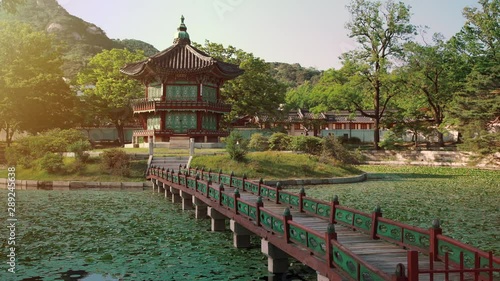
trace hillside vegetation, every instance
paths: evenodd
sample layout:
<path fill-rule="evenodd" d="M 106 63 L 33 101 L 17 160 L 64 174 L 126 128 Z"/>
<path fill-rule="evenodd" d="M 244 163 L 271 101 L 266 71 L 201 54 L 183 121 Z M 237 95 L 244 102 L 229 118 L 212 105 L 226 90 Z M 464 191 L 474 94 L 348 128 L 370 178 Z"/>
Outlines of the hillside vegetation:
<path fill-rule="evenodd" d="M 269 151 L 264 152 L 253 152 L 246 155 L 246 160 L 242 162 L 231 160 L 227 154 L 222 155 L 202 156 L 195 156 L 191 163 L 191 167 L 205 168 L 205 170 L 212 169 L 212 171 L 218 171 L 222 169 L 224 173 L 228 174 L 232 171 L 238 176 L 246 174 L 249 179 L 256 179 L 263 178 L 268 180 L 275 179 L 324 178 L 343 177 L 362 174 L 362 171 L 354 167 L 346 165 L 334 165 L 320 162 L 318 157 L 306 154 L 299 154 L 283 152 Z"/>

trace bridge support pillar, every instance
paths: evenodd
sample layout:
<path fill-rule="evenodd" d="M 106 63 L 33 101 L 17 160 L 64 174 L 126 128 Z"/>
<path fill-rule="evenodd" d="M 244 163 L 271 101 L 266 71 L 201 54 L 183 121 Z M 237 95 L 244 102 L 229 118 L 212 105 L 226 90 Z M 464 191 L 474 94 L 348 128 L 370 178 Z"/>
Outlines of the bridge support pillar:
<path fill-rule="evenodd" d="M 173 194 L 170 191 L 170 189 L 168 185 L 164 183 L 163 182 L 163 186 L 165 199 L 167 199 Z"/>
<path fill-rule="evenodd" d="M 149 181 L 151 181 L 153 189 L 153 193 L 155 192 L 158 187 L 157 188 L 157 183 L 156 179 L 152 179 Z"/>
<path fill-rule="evenodd" d="M 211 218 L 211 228 L 212 232 L 221 232 L 225 231 L 225 221 L 226 217 L 222 214 L 213 208 L 212 207 L 208 207 L 208 214 Z"/>
<path fill-rule="evenodd" d="M 181 203 L 181 198 L 179 194 L 179 190 L 174 188 L 171 185 L 170 187 L 170 191 L 172 195 L 172 203 Z"/>
<path fill-rule="evenodd" d="M 182 210 L 191 210 L 193 209 L 192 196 L 192 195 L 185 192 L 181 190 L 180 192 L 180 196 L 182 199 Z"/>
<path fill-rule="evenodd" d="M 192 202 L 195 208 L 195 218 L 198 219 L 205 219 L 207 216 L 208 215 L 207 210 L 207 205 L 202 201 L 194 196 L 192 198 Z"/>
<path fill-rule="evenodd" d="M 329 281 L 330 279 L 328 277 L 324 276 L 319 273 L 317 273 L 317 281 Z"/>
<path fill-rule="evenodd" d="M 288 259 L 288 255 L 280 249 L 272 244 L 268 241 L 263 238 L 261 241 L 261 249 L 262 253 L 268 257 L 268 272 L 277 274 L 281 273 L 287 273 L 289 265 Z"/>
<path fill-rule="evenodd" d="M 156 180 L 157 192 L 159 193 L 161 192 L 162 184 L 163 186 L 162 181 L 161 183 L 158 179 Z"/>
<path fill-rule="evenodd" d="M 235 221 L 231 219 L 230 222 L 230 228 L 233 232 L 233 243 L 234 247 L 239 248 L 248 248 L 251 246 L 250 243 L 250 235 L 253 233 L 244 227 L 239 224 Z"/>

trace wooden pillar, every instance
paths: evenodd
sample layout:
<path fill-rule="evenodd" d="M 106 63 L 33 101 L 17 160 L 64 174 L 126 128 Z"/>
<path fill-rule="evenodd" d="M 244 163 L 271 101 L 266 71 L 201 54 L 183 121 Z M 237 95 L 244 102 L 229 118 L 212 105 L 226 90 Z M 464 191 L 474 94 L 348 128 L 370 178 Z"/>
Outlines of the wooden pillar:
<path fill-rule="evenodd" d="M 167 184 L 163 183 L 163 186 L 165 199 L 167 199 L 172 196 L 172 193 L 170 192 L 170 188 Z"/>

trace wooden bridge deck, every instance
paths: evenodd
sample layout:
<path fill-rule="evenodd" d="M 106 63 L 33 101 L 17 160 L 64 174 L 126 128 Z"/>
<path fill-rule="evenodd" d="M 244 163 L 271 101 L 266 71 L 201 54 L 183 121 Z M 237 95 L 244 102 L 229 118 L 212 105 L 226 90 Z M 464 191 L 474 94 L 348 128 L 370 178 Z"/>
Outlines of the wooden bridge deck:
<path fill-rule="evenodd" d="M 311 267 L 331 280 L 412 280 L 500 280 L 494 273 L 500 271 L 500 259 L 488 254 L 441 235 L 440 229 L 425 230 L 399 224 L 372 214 L 366 214 L 345 207 L 341 207 L 333 202 L 324 202 L 313 199 L 306 199 L 305 195 L 288 193 L 279 189 L 236 178 L 232 175 L 225 179 L 219 174 L 216 178 L 208 173 L 205 180 L 192 176 L 170 173 L 163 171 L 153 171 L 149 177 L 189 193 L 203 200 L 210 206 L 214 207 L 252 232 L 268 240 L 297 260 Z M 307 241 L 299 244 L 300 238 L 290 239 L 290 226 L 296 226 L 294 231 L 302 231 Z M 385 228 L 399 232 L 401 240 L 388 236 L 379 231 Z M 259 212 L 265 212 L 267 216 L 273 217 L 273 224 L 267 226 L 262 222 L 264 217 L 258 216 Z M 320 241 L 322 249 L 308 243 L 311 236 L 315 236 L 315 241 Z M 328 239 L 329 228 L 334 223 L 335 239 Z M 292 223 L 283 218 L 285 208 L 289 209 Z M 490 268 L 489 271 L 474 274 L 470 272 L 480 268 Z M 474 267 L 466 266 L 472 254 Z M 363 230 L 358 220 L 371 227 Z M 422 241 L 431 240 L 419 245 L 411 235 Z M 245 216 L 238 212 L 239 207 L 246 211 Z M 283 231 L 272 225 L 277 221 Z M 344 219 L 351 215 L 351 225 Z M 397 268 L 404 272 L 398 275 L 395 274 Z M 422 245 L 434 248 L 427 251 Z M 252 207 L 258 215 L 252 216 Z M 194 170 L 188 170 L 187 174 L 192 175 Z M 449 256 L 457 253 L 459 248 L 461 252 L 456 256 Z M 296 195 L 298 202 L 292 200 Z M 286 199 L 288 204 L 281 203 Z M 436 271 L 431 274 L 425 271 Z M 315 206 L 312 210 L 311 204 Z"/>

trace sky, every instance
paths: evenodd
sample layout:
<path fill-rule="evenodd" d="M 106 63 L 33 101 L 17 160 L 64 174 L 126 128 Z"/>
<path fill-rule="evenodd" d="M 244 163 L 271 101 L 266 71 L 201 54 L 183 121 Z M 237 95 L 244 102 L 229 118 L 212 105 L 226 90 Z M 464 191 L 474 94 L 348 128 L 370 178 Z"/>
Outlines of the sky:
<path fill-rule="evenodd" d="M 345 23 L 351 19 L 346 6 L 351 0 L 58 0 L 59 4 L 65 8 L 69 13 L 95 24 L 104 30 L 109 37 L 115 39 L 138 39 L 151 44 L 161 51 L 171 45 L 182 14 L 192 42 L 202 43 L 206 40 L 217 43 L 234 46 L 270 62 L 300 63 L 303 67 L 312 67 L 322 70 L 341 67 L 339 57 L 341 53 L 357 48 L 354 39 L 349 38 Z M 477 6 L 477 0 L 401 0 L 411 6 L 411 22 L 418 26 L 429 26 L 426 37 L 429 41 L 433 33 L 438 32 L 449 38 L 461 29 L 465 21 L 462 15 L 463 8 L 467 6 Z"/>

